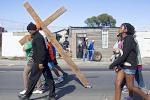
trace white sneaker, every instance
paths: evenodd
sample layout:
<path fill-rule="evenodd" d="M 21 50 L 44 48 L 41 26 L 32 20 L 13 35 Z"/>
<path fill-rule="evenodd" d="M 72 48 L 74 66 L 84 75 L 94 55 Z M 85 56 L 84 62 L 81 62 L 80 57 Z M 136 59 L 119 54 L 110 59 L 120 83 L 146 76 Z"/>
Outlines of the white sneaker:
<path fill-rule="evenodd" d="M 56 83 L 60 83 L 64 81 L 64 80 L 60 75 L 60 78 L 59 76 L 55 82 Z"/>
<path fill-rule="evenodd" d="M 37 90 L 33 91 L 33 94 L 42 94 L 44 92 L 41 90 Z"/>
<path fill-rule="evenodd" d="M 122 92 L 123 93 L 128 93 L 129 92 L 127 87 L 125 86 L 124 85 Z"/>
<path fill-rule="evenodd" d="M 19 93 L 23 95 L 24 93 L 25 95 L 26 90 L 24 90 Z"/>

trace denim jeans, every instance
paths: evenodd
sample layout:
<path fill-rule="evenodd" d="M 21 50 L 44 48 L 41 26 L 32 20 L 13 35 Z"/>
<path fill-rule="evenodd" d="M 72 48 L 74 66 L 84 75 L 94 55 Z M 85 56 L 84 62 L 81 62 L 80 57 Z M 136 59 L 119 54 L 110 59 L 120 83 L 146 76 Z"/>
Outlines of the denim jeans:
<path fill-rule="evenodd" d="M 89 60 L 92 61 L 93 60 L 94 50 L 89 50 Z"/>
<path fill-rule="evenodd" d="M 141 70 L 143 69 L 138 69 L 137 67 L 135 74 L 135 79 L 137 83 L 139 88 L 145 88 L 146 87 L 144 82 Z M 126 84 L 126 80 L 124 79 L 121 85 L 121 89 L 123 89 L 124 85 Z M 132 71 L 131 70 L 131 72 L 132 72 Z"/>
<path fill-rule="evenodd" d="M 86 57 L 88 60 L 89 56 L 88 58 L 89 54 L 88 56 L 88 50 L 87 49 L 83 49 L 83 60 L 84 62 Z"/>

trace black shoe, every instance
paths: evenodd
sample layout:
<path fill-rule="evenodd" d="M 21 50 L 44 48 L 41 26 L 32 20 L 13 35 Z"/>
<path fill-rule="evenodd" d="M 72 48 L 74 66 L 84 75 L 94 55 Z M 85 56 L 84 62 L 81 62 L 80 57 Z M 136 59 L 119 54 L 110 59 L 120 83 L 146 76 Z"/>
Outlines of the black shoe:
<path fill-rule="evenodd" d="M 29 100 L 29 97 L 25 95 L 18 95 L 19 99 L 22 100 Z"/>
<path fill-rule="evenodd" d="M 68 73 L 64 73 L 63 76 L 64 78 L 68 77 Z"/>

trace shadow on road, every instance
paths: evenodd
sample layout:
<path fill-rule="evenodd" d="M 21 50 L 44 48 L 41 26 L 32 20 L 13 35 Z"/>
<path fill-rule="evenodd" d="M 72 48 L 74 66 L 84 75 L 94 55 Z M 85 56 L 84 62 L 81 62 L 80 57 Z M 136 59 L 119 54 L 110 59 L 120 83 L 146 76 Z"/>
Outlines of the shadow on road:
<path fill-rule="evenodd" d="M 58 84 L 56 84 L 56 89 L 58 89 L 58 90 L 56 94 L 58 95 L 57 99 L 59 99 L 67 94 L 71 93 L 76 89 L 75 85 L 71 85 L 67 86 L 69 83 L 70 82 L 74 80 L 80 84 L 82 85 L 80 81 L 78 80 L 74 74 L 70 75 L 67 75 L 69 76 L 65 77 L 63 82 Z"/>
<path fill-rule="evenodd" d="M 67 86 L 59 88 L 58 92 L 55 94 L 59 95 L 57 97 L 57 99 L 59 99 L 64 96 L 73 92 L 76 88 L 74 85 L 70 85 L 68 86 Z"/>
<path fill-rule="evenodd" d="M 72 75 L 67 75 L 69 76 L 65 77 L 63 82 L 61 83 L 59 83 L 55 85 L 56 87 L 57 88 L 62 87 L 66 85 L 70 82 L 74 80 L 75 81 L 79 84 L 83 86 L 82 84 L 76 76 L 75 74 L 70 74 Z"/>
<path fill-rule="evenodd" d="M 75 90 L 75 86 L 74 85 L 70 85 L 68 86 L 67 86 L 59 88 L 59 89 L 56 93 L 57 95 L 56 100 L 57 100 L 66 95 L 66 94 L 70 94 L 71 93 Z M 30 99 L 31 100 L 47 100 L 48 96 L 49 95 L 45 95 L 43 96 Z"/>
<path fill-rule="evenodd" d="M 56 83 L 55 85 L 57 92 L 56 91 L 57 97 L 57 99 L 59 99 L 64 96 L 71 93 L 76 89 L 75 85 L 68 85 L 70 81 L 71 82 L 73 80 L 74 80 L 80 84 L 82 85 L 80 81 L 78 80 L 74 74 L 70 75 L 68 75 L 63 82 L 59 83 Z M 39 100 L 44 99 L 48 97 L 48 95 L 44 95 L 44 96 L 31 99 L 32 100 Z"/>

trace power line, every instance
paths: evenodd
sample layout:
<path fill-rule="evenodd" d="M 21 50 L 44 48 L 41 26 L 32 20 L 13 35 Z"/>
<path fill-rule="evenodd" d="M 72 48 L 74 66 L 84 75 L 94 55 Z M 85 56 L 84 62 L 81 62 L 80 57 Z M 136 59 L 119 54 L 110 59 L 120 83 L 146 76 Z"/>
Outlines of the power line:
<path fill-rule="evenodd" d="M 0 18 L 0 23 L 1 25 L 0 26 L 4 27 L 7 31 L 13 31 L 11 32 L 16 31 L 26 31 L 26 26 L 29 24 L 25 22 L 16 21 L 8 19 L 2 18 Z M 49 27 L 52 31 L 56 31 L 66 28 L 65 26 L 50 26 L 49 24 L 48 29 Z"/>
<path fill-rule="evenodd" d="M 17 21 L 16 21 L 8 19 L 0 18 L 1 21 L 4 21 L 12 23 L 17 23 L 24 24 L 28 24 L 23 22 Z"/>

